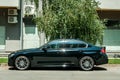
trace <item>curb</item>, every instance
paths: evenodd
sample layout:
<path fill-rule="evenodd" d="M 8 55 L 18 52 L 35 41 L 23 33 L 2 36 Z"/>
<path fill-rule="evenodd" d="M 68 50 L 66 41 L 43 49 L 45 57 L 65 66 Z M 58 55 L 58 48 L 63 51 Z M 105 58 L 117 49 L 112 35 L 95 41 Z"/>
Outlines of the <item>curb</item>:
<path fill-rule="evenodd" d="M 120 64 L 105 64 L 101 65 L 97 65 L 97 66 L 110 67 L 120 67 Z M 6 63 L 0 63 L 0 67 L 4 67 L 9 65 Z"/>
<path fill-rule="evenodd" d="M 4 67 L 9 65 L 6 63 L 0 63 L 0 67 Z"/>

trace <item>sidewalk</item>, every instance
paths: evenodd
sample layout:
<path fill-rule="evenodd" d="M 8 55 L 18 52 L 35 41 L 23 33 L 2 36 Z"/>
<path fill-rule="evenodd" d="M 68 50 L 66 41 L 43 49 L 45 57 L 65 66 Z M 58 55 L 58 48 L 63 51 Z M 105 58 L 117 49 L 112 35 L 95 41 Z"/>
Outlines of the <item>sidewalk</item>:
<path fill-rule="evenodd" d="M 7 63 L 1 63 L 0 66 L 0 70 L 7 70 L 9 67 Z"/>
<path fill-rule="evenodd" d="M 107 70 L 112 71 L 116 71 L 120 70 L 120 64 L 106 64 L 104 65 L 99 65 L 98 67 L 106 68 Z"/>

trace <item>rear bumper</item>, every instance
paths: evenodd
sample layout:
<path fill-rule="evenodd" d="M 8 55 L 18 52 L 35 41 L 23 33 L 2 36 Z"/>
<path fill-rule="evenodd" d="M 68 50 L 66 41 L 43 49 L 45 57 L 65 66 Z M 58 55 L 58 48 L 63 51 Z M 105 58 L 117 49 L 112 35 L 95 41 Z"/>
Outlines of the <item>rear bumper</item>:
<path fill-rule="evenodd" d="M 108 62 L 108 56 L 106 54 L 102 54 L 102 56 L 97 60 L 96 61 L 96 65 L 107 64 Z"/>

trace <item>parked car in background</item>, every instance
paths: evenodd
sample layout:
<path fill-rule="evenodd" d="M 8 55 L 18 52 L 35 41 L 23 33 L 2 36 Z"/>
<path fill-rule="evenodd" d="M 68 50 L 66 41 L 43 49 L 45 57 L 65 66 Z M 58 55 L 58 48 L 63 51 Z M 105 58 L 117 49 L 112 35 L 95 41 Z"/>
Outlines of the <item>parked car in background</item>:
<path fill-rule="evenodd" d="M 25 70 L 30 68 L 31 67 L 79 67 L 83 70 L 88 71 L 93 69 L 94 65 L 108 64 L 108 58 L 106 54 L 106 51 L 104 47 L 99 47 L 92 45 L 80 40 L 70 39 L 57 39 L 59 40 L 55 40 L 51 41 L 44 45 L 39 48 L 31 49 L 19 50 L 10 54 L 9 53 L 8 60 L 8 65 L 11 66 L 12 66 L 19 70 Z"/>

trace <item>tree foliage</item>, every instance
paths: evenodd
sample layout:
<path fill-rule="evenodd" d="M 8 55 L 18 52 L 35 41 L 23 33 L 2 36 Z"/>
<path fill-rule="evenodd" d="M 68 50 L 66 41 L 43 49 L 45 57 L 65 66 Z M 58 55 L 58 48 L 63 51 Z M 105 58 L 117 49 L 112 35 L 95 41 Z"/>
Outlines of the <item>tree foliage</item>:
<path fill-rule="evenodd" d="M 98 6 L 98 2 L 97 2 L 94 0 L 43 0 L 43 15 L 39 17 L 36 18 L 36 20 L 38 27 L 40 31 L 45 32 L 46 36 L 47 39 L 51 40 L 56 39 L 64 39 L 62 38 L 66 39 L 71 38 L 79 39 L 95 44 L 97 40 L 98 41 L 102 44 L 102 41 L 103 31 L 105 27 L 103 23 L 100 20 L 97 13 L 96 9 Z"/>

